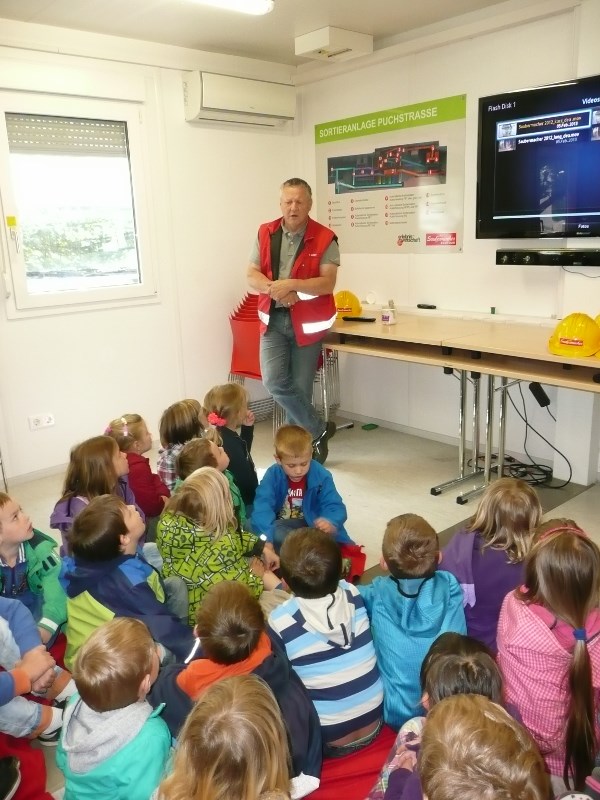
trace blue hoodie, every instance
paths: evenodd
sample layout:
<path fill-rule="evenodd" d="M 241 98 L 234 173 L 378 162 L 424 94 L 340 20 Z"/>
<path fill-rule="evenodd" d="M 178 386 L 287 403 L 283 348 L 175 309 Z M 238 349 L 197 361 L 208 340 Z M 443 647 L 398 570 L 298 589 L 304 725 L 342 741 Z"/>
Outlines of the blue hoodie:
<path fill-rule="evenodd" d="M 379 667 L 384 686 L 384 721 L 397 731 L 409 718 L 425 713 L 421 705 L 420 669 L 422 662 L 430 647 L 440 634 L 449 631 L 466 634 L 466 626 L 461 589 L 455 577 L 447 572 L 438 570 L 429 578 L 396 579 L 390 576 L 377 578 L 369 585 L 358 587 L 368 612 Z"/>

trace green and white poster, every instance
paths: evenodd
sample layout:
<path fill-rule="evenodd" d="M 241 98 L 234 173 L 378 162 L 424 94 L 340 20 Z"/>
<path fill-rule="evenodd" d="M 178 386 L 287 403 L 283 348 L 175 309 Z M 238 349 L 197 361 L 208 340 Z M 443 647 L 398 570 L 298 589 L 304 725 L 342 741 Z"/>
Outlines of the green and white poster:
<path fill-rule="evenodd" d="M 466 95 L 457 95 L 315 125 L 315 136 L 317 167 L 318 219 L 338 233 L 342 252 L 365 253 L 446 253 L 462 251 L 463 222 Z"/>

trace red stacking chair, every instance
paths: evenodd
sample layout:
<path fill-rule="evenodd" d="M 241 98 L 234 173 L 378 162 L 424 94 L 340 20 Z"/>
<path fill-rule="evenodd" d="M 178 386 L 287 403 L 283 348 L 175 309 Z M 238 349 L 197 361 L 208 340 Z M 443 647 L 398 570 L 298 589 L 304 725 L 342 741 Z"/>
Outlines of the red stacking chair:
<path fill-rule="evenodd" d="M 242 302 L 230 317 L 230 323 L 233 339 L 230 374 L 261 380 L 260 362 L 259 361 L 260 325 L 257 311 L 258 295 L 247 294 Z"/>

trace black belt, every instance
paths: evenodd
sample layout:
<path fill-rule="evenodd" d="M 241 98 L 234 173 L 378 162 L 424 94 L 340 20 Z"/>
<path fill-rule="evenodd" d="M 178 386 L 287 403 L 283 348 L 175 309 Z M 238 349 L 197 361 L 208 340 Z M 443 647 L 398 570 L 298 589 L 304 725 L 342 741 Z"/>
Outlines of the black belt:
<path fill-rule="evenodd" d="M 272 310 L 271 308 L 271 313 L 276 312 L 284 312 L 289 313 L 289 308 L 281 306 L 273 306 Z"/>

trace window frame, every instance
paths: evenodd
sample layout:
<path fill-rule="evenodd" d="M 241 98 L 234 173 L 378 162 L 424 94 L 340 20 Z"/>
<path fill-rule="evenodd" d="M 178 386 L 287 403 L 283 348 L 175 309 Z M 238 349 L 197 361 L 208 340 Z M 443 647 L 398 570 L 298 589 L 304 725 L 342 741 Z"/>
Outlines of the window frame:
<path fill-rule="evenodd" d="M 154 238 L 153 207 L 146 178 L 150 161 L 148 154 L 147 130 L 144 126 L 144 104 L 136 101 L 92 98 L 3 90 L 0 93 L 0 207 L 2 215 L 2 256 L 4 263 L 2 274 L 7 316 L 12 319 L 102 308 L 109 308 L 158 302 L 157 272 L 154 255 L 156 251 Z M 18 241 L 18 211 L 11 182 L 9 145 L 4 112 L 119 121 L 126 123 L 129 148 L 129 160 L 140 272 L 140 282 L 136 284 L 32 295 L 27 292 L 27 281 L 23 252 Z M 17 226 L 11 225 L 11 218 L 16 218 Z"/>

